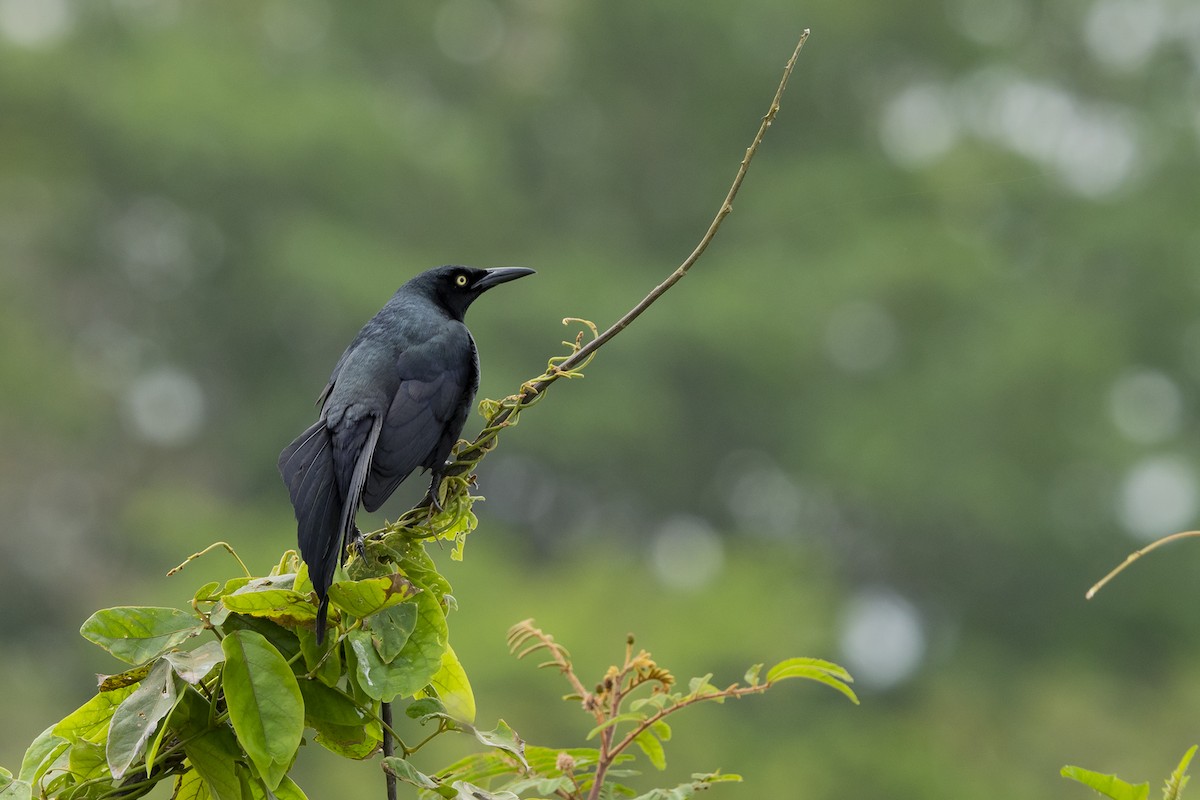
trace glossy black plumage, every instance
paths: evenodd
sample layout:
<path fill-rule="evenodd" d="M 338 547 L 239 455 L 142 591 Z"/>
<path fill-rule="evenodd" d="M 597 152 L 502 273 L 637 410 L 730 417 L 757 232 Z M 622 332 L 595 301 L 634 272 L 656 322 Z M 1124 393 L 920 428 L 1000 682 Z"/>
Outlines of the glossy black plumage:
<path fill-rule="evenodd" d="M 462 319 L 471 302 L 489 288 L 534 272 L 524 268 L 479 269 L 446 265 L 420 274 L 401 286 L 385 306 L 362 329 L 338 361 L 319 400 L 321 417 L 281 452 L 278 464 L 292 501 L 298 525 L 298 543 L 319 600 L 317 636 L 322 639 L 328 607 L 327 591 L 349 540 L 356 536 L 355 515 L 360 502 L 369 511 L 376 511 L 407 476 L 420 466 L 432 471 L 430 494 L 435 499 L 448 454 L 461 433 L 479 384 L 479 367 L 476 346 Z"/>

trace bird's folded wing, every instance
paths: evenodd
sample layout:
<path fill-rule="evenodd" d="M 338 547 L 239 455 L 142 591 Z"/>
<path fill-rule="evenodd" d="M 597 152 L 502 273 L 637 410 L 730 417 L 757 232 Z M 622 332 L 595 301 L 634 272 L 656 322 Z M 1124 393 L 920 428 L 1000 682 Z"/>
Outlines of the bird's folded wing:
<path fill-rule="evenodd" d="M 446 431 L 460 414 L 469 385 L 469 364 L 429 369 L 427 365 L 417 363 L 406 364 L 401 357 L 401 382 L 384 419 L 362 495 L 363 506 L 369 511 L 376 511 L 411 472 L 421 466 L 440 466 L 430 462 L 447 455 L 438 451 L 449 448 L 442 446 Z"/>

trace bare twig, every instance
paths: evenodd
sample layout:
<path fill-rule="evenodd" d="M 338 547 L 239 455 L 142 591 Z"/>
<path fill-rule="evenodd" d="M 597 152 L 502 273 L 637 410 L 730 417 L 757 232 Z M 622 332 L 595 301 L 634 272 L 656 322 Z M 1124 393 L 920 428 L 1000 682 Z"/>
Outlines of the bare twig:
<path fill-rule="evenodd" d="M 772 124 L 780 108 L 781 99 L 802 49 L 810 33 L 809 29 L 804 29 L 792 54 L 786 64 L 770 106 L 740 164 L 734 179 L 717 213 L 704 234 L 688 257 L 661 283 L 617 321 L 601 333 L 590 322 L 568 319 L 563 322 L 580 321 L 592 329 L 593 338 L 585 344 L 577 337 L 570 356 L 553 360 L 544 374 L 523 384 L 518 394 L 501 402 L 495 412 L 490 414 L 485 428 L 474 440 L 457 450 L 454 462 L 446 470 L 445 477 L 468 476 L 485 454 L 495 447 L 499 431 L 515 424 L 520 411 L 540 399 L 548 387 L 561 377 L 575 377 L 600 348 L 626 328 L 664 294 L 684 277 L 704 253 L 716 235 L 726 217 L 732 212 L 733 204 L 767 130 Z M 430 499 L 426 498 L 400 517 L 389 529 L 409 528 L 409 534 L 426 538 L 437 535 L 429 532 L 414 534 L 415 526 L 429 523 Z"/>
<path fill-rule="evenodd" d="M 1088 600 L 1092 599 L 1097 592 L 1127 567 L 1139 558 L 1163 545 L 1183 538 L 1200 537 L 1200 531 L 1187 531 L 1169 535 L 1159 539 L 1131 554 L 1120 564 L 1088 590 L 1085 596 Z"/>

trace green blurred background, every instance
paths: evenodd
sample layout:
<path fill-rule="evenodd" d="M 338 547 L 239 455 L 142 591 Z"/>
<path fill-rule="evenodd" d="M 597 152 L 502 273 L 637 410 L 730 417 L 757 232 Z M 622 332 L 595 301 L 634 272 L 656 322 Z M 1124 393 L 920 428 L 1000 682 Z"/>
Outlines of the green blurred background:
<path fill-rule="evenodd" d="M 556 385 L 481 468 L 481 523 L 460 566 L 440 554 L 461 605 L 451 624 L 486 726 L 500 716 L 535 743 L 572 745 L 591 727 L 555 676 L 509 658 L 502 637 L 508 624 L 533 616 L 572 649 L 589 681 L 620 655 L 628 630 L 682 677 L 714 671 L 719 685 L 752 664 L 802 654 L 836 659 L 857 675 L 861 708 L 818 686 L 784 685 L 772 697 L 686 712 L 668 752 L 668 781 L 716 768 L 748 776 L 721 796 L 833 798 L 1086 797 L 1057 776 L 1064 762 L 1158 780 L 1199 736 L 1200 677 L 1194 608 L 1197 544 L 1147 558 L 1088 604 L 1083 590 L 1143 542 L 1196 524 L 1200 364 L 1200 10 L 1192 0 L 791 2 L 456 0 L 428 3 L 140 0 L 0 0 L 0 763 L 15 769 L 28 742 L 92 694 L 92 674 L 119 667 L 75 632 L 93 609 L 116 604 L 183 604 L 200 583 L 236 570 L 216 554 L 168 580 L 165 570 L 218 538 L 264 572 L 294 540 L 291 511 L 274 466 L 279 449 L 314 418 L 313 400 L 352 334 L 409 275 L 439 263 L 535 266 L 539 275 L 491 295 L 470 313 L 484 365 L 482 396 L 504 396 L 561 350 L 566 315 L 610 323 L 683 260 L 715 212 L 802 28 L 813 29 L 779 116 L 717 241 L 689 277 L 597 357 L 584 380 Z M 311 797 L 380 795 L 377 766 L 343 764 L 310 746 L 297 776 Z M 383 511 L 392 518 L 422 491 L 415 479 Z M 429 770 L 458 751 L 452 744 L 420 761 Z"/>

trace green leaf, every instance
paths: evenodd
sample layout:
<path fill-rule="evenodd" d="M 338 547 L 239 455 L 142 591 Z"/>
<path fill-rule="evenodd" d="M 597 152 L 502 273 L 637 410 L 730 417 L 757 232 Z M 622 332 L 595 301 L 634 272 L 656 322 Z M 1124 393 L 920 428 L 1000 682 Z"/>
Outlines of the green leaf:
<path fill-rule="evenodd" d="M 648 696 L 635 699 L 630 702 L 629 707 L 630 711 L 637 711 L 646 706 L 649 705 L 661 710 L 665 708 L 668 704 L 679 701 L 682 697 L 676 694 L 661 692 L 656 692 Z"/>
<path fill-rule="evenodd" d="M 331 604 L 361 619 L 413 598 L 420 591 L 410 580 L 398 573 L 387 576 L 373 577 L 360 580 L 334 582 L 329 588 L 328 594 Z"/>
<path fill-rule="evenodd" d="M 80 632 L 83 637 L 105 649 L 119 659 L 131 664 L 144 664 L 203 631 L 203 626 L 194 615 L 172 608 L 150 607 L 115 607 L 95 612 L 81 627 Z"/>
<path fill-rule="evenodd" d="M 563 796 L 571 796 L 571 791 L 575 789 L 575 784 L 570 777 L 562 776 L 550 778 L 540 777 L 522 778 L 503 785 L 503 789 L 518 795 L 531 790 L 539 797 L 548 797 L 562 791 Z"/>
<path fill-rule="evenodd" d="M 282 627 L 269 619 L 235 614 L 230 616 L 222 626 L 222 631 L 227 634 L 240 630 L 252 631 L 261 635 L 290 662 L 300 651 L 300 645 L 297 634 L 298 630 L 307 630 L 302 628 L 294 630 Z"/>
<path fill-rule="evenodd" d="M 665 752 L 659 739 L 649 730 L 644 730 L 635 737 L 634 741 L 646 755 L 654 767 L 661 771 L 666 769 Z"/>
<path fill-rule="evenodd" d="M 107 736 L 109 724 L 115 710 L 134 690 L 135 686 L 126 686 L 107 692 L 99 693 L 54 726 L 52 730 L 53 734 L 74 744 L 83 741 L 100 742 Z"/>
<path fill-rule="evenodd" d="M 304 729 L 304 704 L 296 678 L 284 657 L 261 635 L 252 631 L 236 631 L 221 641 L 226 660 L 222 675 L 222 685 L 229 710 L 230 720 L 240 743 L 270 790 L 276 789 L 299 748 Z"/>
<path fill-rule="evenodd" d="M 1176 768 L 1166 782 L 1164 789 L 1164 800 L 1179 800 L 1185 787 L 1189 781 L 1187 770 L 1190 763 L 1197 750 L 1197 746 L 1193 745 L 1185 754 Z"/>
<path fill-rule="evenodd" d="M 525 756 L 525 741 L 503 720 L 499 720 L 496 728 L 491 731 L 481 731 L 477 729 L 471 729 L 477 740 L 487 746 L 502 750 L 514 756 L 528 769 L 528 763 Z"/>
<path fill-rule="evenodd" d="M 456 793 L 455 800 L 520 800 L 517 795 L 507 791 L 490 792 L 464 781 L 455 781 L 452 786 Z"/>
<path fill-rule="evenodd" d="M 369 623 L 375 647 L 383 661 L 390 664 L 402 651 L 415 628 L 418 617 L 418 604 L 405 602 L 385 609 L 371 616 Z"/>
<path fill-rule="evenodd" d="M 358 685 L 372 699 L 389 702 L 398 696 L 412 696 L 425 687 L 441 667 L 441 659 L 446 648 L 448 630 L 443 610 L 432 592 L 421 592 L 414 600 L 418 609 L 418 619 L 413 632 L 395 660 L 390 664 L 383 662 L 375 648 L 370 633 L 362 630 L 351 631 L 347 638 L 356 661 L 355 668 Z"/>
<path fill-rule="evenodd" d="M 845 695 L 857 705 L 860 701 L 848 684 L 854 680 L 845 669 L 835 663 L 813 658 L 791 658 L 777 664 L 767 672 L 766 683 L 771 684 L 777 681 L 794 678 L 802 678 L 817 681 L 833 688 Z"/>
<path fill-rule="evenodd" d="M 275 800 L 307 800 L 307 796 L 291 778 L 285 776 L 273 793 Z"/>
<path fill-rule="evenodd" d="M 0 800 L 29 800 L 32 796 L 32 785 L 24 780 L 14 779 L 9 771 L 0 766 Z"/>
<path fill-rule="evenodd" d="M 319 646 L 316 640 L 315 628 L 296 628 L 295 634 L 308 671 L 316 670 L 315 677 L 331 688 L 339 684 L 342 673 L 341 647 L 336 636 L 327 636 Z"/>
<path fill-rule="evenodd" d="M 430 679 L 430 686 L 434 689 L 446 712 L 455 720 L 471 723 L 475 722 L 476 708 L 474 696 L 465 671 L 451 646 L 448 643 L 442 657 L 440 670 Z"/>
<path fill-rule="evenodd" d="M 638 796 L 633 800 L 687 800 L 693 797 L 699 792 L 708 789 L 713 783 L 730 782 L 741 782 L 741 776 L 734 774 L 710 773 L 694 773 L 690 782 L 679 785 L 671 789 L 656 789 Z"/>
<path fill-rule="evenodd" d="M 173 708 L 177 700 L 174 675 L 169 663 L 161 658 L 155 664 L 148 676 L 128 698 L 115 710 L 109 729 L 106 746 L 106 756 L 109 770 L 115 779 L 123 778 L 134 761 L 144 752 L 149 741 L 160 723 Z"/>
<path fill-rule="evenodd" d="M 352 698 L 340 690 L 312 680 L 300 680 L 299 685 L 305 703 L 305 723 L 316 731 L 316 741 L 330 751 L 349 758 L 360 759 L 368 757 L 375 752 L 382 740 L 382 727 L 378 717 L 359 708 Z"/>
<path fill-rule="evenodd" d="M 193 601 L 197 603 L 202 602 L 212 602 L 218 600 L 220 597 L 219 589 L 221 585 L 218 581 L 212 581 L 201 586 L 193 595 Z"/>
<path fill-rule="evenodd" d="M 139 683 L 149 674 L 152 665 L 148 663 L 116 674 L 97 677 L 101 679 L 97 688 L 101 692 L 105 692 Z"/>
<path fill-rule="evenodd" d="M 174 791 L 171 800 L 211 800 L 211 795 L 204 781 L 195 769 L 189 769 L 177 778 Z"/>
<path fill-rule="evenodd" d="M 212 727 L 209 720 L 210 710 L 208 703 L 195 689 L 187 687 L 181 696 L 180 702 L 167 721 L 183 742 L 184 752 L 193 768 L 202 780 L 206 790 L 213 800 L 243 800 L 241 784 L 234 764 L 246 757 L 229 725 L 222 724 Z"/>
<path fill-rule="evenodd" d="M 227 610 L 234 613 L 269 619 L 284 627 L 294 627 L 311 624 L 315 621 L 317 609 L 308 596 L 286 588 L 274 588 L 250 591 L 243 590 L 224 597 L 221 602 Z"/>
<path fill-rule="evenodd" d="M 760 673 L 764 665 L 762 663 L 758 663 L 751 666 L 744 675 L 744 680 L 748 685 L 753 686 L 758 685 Z"/>
<path fill-rule="evenodd" d="M 53 725 L 43 731 L 31 744 L 24 755 L 18 776 L 20 780 L 32 785 L 37 784 L 45 774 L 50 767 L 70 746 L 70 741 L 54 733 Z"/>
<path fill-rule="evenodd" d="M 209 641 L 190 651 L 173 650 L 166 653 L 162 656 L 172 667 L 176 675 L 186 682 L 193 685 L 199 684 L 212 670 L 218 664 L 224 662 L 224 654 L 219 642 Z"/>
<path fill-rule="evenodd" d="M 589 740 L 607 728 L 614 726 L 622 722 L 631 721 L 641 722 L 647 718 L 646 714 L 642 712 L 629 711 L 610 718 L 592 729 L 585 738 Z"/>
<path fill-rule="evenodd" d="M 72 775 L 77 781 L 81 781 L 106 777 L 108 772 L 104 746 L 100 743 L 83 740 L 73 744 L 68 753 L 68 768 Z"/>
<path fill-rule="evenodd" d="M 385 757 L 382 762 L 384 771 L 398 779 L 421 789 L 436 790 L 440 785 L 436 780 L 420 772 L 407 760 L 397 757 Z"/>
<path fill-rule="evenodd" d="M 1064 766 L 1061 771 L 1062 776 L 1077 781 L 1114 800 L 1146 800 L 1149 793 L 1149 783 L 1145 783 L 1135 786 L 1124 781 L 1113 775 L 1102 774 L 1074 766 Z"/>
<path fill-rule="evenodd" d="M 703 676 L 692 678 L 689 682 L 689 694 L 694 697 L 698 697 L 706 695 L 719 693 L 721 690 L 711 684 L 712 672 Z"/>

